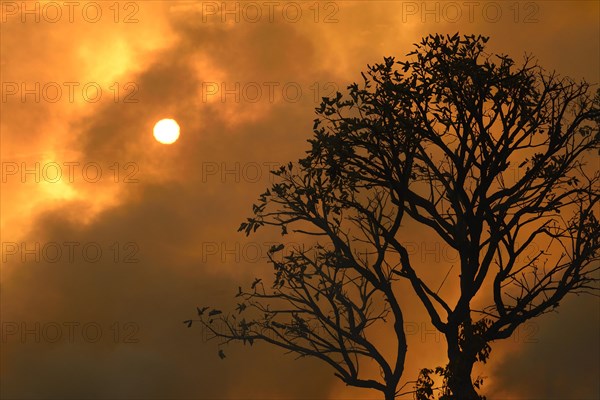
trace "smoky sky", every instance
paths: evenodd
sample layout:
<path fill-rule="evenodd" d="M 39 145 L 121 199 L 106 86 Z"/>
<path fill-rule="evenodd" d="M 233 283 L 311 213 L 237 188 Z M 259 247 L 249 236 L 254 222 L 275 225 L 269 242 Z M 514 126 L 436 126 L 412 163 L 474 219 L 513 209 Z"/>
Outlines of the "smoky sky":
<path fill-rule="evenodd" d="M 265 259 L 268 244 L 282 239 L 277 231 L 266 230 L 248 238 L 236 231 L 271 180 L 268 169 L 301 158 L 306 152 L 319 99 L 360 79 L 360 71 L 390 55 L 402 58 L 421 37 L 430 33 L 479 33 L 490 36 L 490 49 L 520 58 L 531 51 L 543 65 L 578 79 L 599 82 L 598 4 L 590 2 L 532 2 L 536 7 L 516 11 L 498 3 L 503 14 L 495 21 L 476 13 L 471 22 L 465 15 L 454 22 L 439 2 L 438 18 L 421 14 L 421 2 L 322 2 L 318 18 L 303 4 L 304 16 L 297 24 L 280 17 L 273 22 L 221 21 L 219 15 L 204 20 L 201 2 L 138 2 L 137 24 L 114 23 L 106 3 L 102 21 L 21 22 L 19 15 L 6 17 L 0 28 L 2 82 L 30 83 L 99 82 L 104 89 L 102 101 L 22 101 L 18 94 L 2 100 L 0 116 L 2 163 L 56 163 L 77 162 L 73 182 L 56 184 L 10 175 L 2 183 L 1 396 L 18 399 L 142 398 L 146 399 L 373 398 L 374 392 L 346 388 L 327 366 L 261 344 L 225 346 L 226 359 L 219 360 L 217 342 L 207 340 L 200 327 L 188 328 L 181 322 L 194 316 L 196 306 L 210 305 L 232 310 L 238 285 L 247 285 L 257 276 L 269 279 L 272 269 Z M 544 316 L 520 332 L 520 339 L 494 344 L 490 362 L 480 369 L 490 380 L 484 387 L 488 398 L 598 399 L 600 309 L 596 298 L 568 298 L 555 314 Z M 415 298 L 403 298 L 409 329 L 409 351 L 404 381 L 415 380 L 418 368 L 439 366 L 445 359 L 445 346 Z M 424 228 L 411 224 L 403 240 L 411 242 L 416 263 L 431 266 L 430 280 L 447 271 L 456 258 Z M 152 137 L 152 127 L 160 118 L 175 118 L 182 128 L 180 140 L 171 146 L 159 145 Z M 80 170 L 90 162 L 102 169 L 102 178 L 95 182 Z M 113 82 L 120 83 L 119 101 L 113 101 Z M 122 101 L 131 91 L 134 102 Z M 525 24 L 526 14 L 536 19 Z M 329 14 L 336 22 L 323 22 Z"/>

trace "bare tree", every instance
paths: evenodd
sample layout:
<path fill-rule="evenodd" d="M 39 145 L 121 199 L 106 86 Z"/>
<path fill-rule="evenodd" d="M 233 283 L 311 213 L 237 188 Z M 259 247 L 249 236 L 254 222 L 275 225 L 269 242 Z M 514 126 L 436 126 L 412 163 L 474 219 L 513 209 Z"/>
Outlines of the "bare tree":
<path fill-rule="evenodd" d="M 362 85 L 352 84 L 346 97 L 325 98 L 317 111 L 311 149 L 305 158 L 276 172 L 280 180 L 254 205 L 254 215 L 239 228 L 249 234 L 264 225 L 279 226 L 284 234 L 291 232 L 318 237 L 318 242 L 308 249 L 296 248 L 281 260 L 270 257 L 275 269 L 275 281 L 270 291 L 255 282 L 251 291 L 240 291 L 240 309 L 251 308 L 263 314 L 249 321 L 219 314 L 220 328 L 215 327 L 217 314 L 199 319 L 219 338 L 244 341 L 263 340 L 303 356 L 313 356 L 329 363 L 346 384 L 381 390 L 389 400 L 396 396 L 406 354 L 402 315 L 393 282 L 405 278 L 427 311 L 432 323 L 446 338 L 448 364 L 435 370 L 422 369 L 414 393 L 418 399 L 429 399 L 434 394 L 430 374 L 436 372 L 445 378 L 439 398 L 469 400 L 481 398 L 476 389 L 482 380 L 471 377 L 474 363 L 487 361 L 493 341 L 510 337 L 520 324 L 554 309 L 568 293 L 597 293 L 599 263 L 598 212 L 600 172 L 585 161 L 595 160 L 600 143 L 598 130 L 600 96 L 591 97 L 589 83 L 578 83 L 541 69 L 529 55 L 518 68 L 509 56 L 485 54 L 486 37 L 430 35 L 417 44 L 408 61 L 397 63 L 393 57 L 368 68 Z M 459 277 L 447 281 L 461 290 L 454 304 L 432 289 L 412 263 L 402 239 L 411 233 L 401 230 L 403 217 L 416 221 L 460 254 Z M 384 320 L 390 317 L 398 345 L 391 362 L 368 339 L 368 327 Z M 381 368 L 381 379 L 360 379 L 359 364 L 364 359 L 375 360 Z M 533 242 L 544 248 L 529 258 L 522 255 Z M 507 183 L 509 171 L 519 176 Z M 271 255 L 283 247 L 273 247 Z"/>
<path fill-rule="evenodd" d="M 297 174 L 291 164 L 275 173 L 282 179 L 262 196 L 260 205 L 254 205 L 254 210 L 260 217 L 242 225 L 241 229 L 249 233 L 264 224 L 280 226 L 284 234 L 290 225 L 297 225 L 296 234 L 318 236 L 317 242 L 308 248 L 297 246 L 288 249 L 282 244 L 271 248 L 267 255 L 275 270 L 275 278 L 268 290 L 260 279 L 256 279 L 248 291 L 239 287 L 237 314 L 224 314 L 218 309 L 198 308 L 199 321 L 216 337 L 224 339 L 224 343 L 238 340 L 251 345 L 256 341 L 263 341 L 287 350 L 301 357 L 309 356 L 324 361 L 334 369 L 335 375 L 348 385 L 379 390 L 388 400 L 396 397 L 403 370 L 407 347 L 403 324 L 403 315 L 392 287 L 396 267 L 388 263 L 389 244 L 383 237 L 380 225 L 393 232 L 399 228 L 383 213 L 387 197 L 382 191 L 376 190 L 362 200 L 358 200 L 357 186 L 347 187 L 347 182 L 328 179 L 326 171 L 304 166 Z M 397 350 L 394 355 L 385 354 L 369 337 L 368 330 L 388 321 L 393 325 L 393 333 L 397 342 Z M 375 362 L 380 370 L 380 376 L 361 375 L 360 367 L 366 362 Z M 351 201 L 365 209 L 347 210 L 346 201 Z M 345 225 L 353 226 L 361 234 L 350 236 Z M 190 327 L 194 320 L 185 321 Z"/>

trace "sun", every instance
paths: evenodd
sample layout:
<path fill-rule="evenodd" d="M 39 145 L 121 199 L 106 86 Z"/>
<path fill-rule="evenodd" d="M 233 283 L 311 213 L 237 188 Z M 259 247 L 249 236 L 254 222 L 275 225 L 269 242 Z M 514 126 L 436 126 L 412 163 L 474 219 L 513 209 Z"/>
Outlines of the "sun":
<path fill-rule="evenodd" d="M 173 119 L 162 119 L 155 124 L 153 131 L 154 136 L 157 141 L 163 144 L 171 144 L 175 142 L 179 138 L 180 132 L 180 127 L 177 122 Z"/>

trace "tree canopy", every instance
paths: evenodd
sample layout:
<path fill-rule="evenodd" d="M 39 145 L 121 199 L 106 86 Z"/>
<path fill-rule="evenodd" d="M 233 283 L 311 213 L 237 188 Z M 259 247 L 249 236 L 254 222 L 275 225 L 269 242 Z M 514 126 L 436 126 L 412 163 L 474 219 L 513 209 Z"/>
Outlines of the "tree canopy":
<path fill-rule="evenodd" d="M 199 310 L 200 321 L 222 340 L 249 343 L 259 340 L 276 345 L 302 357 L 309 356 L 327 362 L 347 385 L 379 390 L 387 400 L 399 397 L 407 347 L 399 296 L 416 296 L 426 309 L 430 321 L 446 340 L 448 364 L 435 370 L 423 368 L 412 393 L 421 400 L 434 396 L 432 373 L 442 375 L 444 383 L 437 396 L 443 399 L 479 400 L 480 379 L 472 376 L 474 363 L 487 361 L 494 341 L 510 337 L 519 325 L 556 308 L 568 293 L 597 293 L 599 264 L 598 211 L 600 173 L 596 165 L 599 146 L 600 95 L 585 82 L 577 82 L 541 68 L 530 55 L 519 64 L 507 55 L 486 53 L 487 37 L 430 35 L 417 44 L 404 62 L 391 57 L 368 68 L 361 84 L 350 84 L 347 93 L 324 99 L 316 111 L 314 134 L 305 157 L 274 172 L 278 180 L 260 197 L 251 217 L 239 227 L 247 235 L 266 225 L 280 228 L 282 235 L 292 233 L 305 236 L 310 246 L 286 248 L 286 256 L 276 257 L 286 245 L 273 246 L 268 254 L 275 273 L 271 286 L 257 280 L 248 290 L 239 289 L 238 315 Z M 405 218 L 418 224 L 459 253 L 459 276 L 447 283 L 460 289 L 458 299 L 443 298 L 423 277 L 423 271 L 415 267 L 403 242 Z M 397 352 L 387 355 L 371 341 L 369 331 L 379 324 L 392 324 Z M 377 362 L 381 377 L 361 376 L 360 366 L 367 360 Z M 531 257 L 523 257 L 525 249 L 535 241 L 541 249 Z M 408 281 L 414 293 L 398 292 L 396 281 Z"/>

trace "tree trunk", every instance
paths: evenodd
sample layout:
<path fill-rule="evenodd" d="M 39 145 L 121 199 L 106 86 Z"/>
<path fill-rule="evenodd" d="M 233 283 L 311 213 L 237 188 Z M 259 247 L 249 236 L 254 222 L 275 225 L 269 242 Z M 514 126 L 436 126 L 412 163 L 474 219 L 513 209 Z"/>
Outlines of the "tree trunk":
<path fill-rule="evenodd" d="M 472 371 L 475 360 L 475 356 L 470 356 L 462 352 L 458 349 L 451 349 L 453 350 L 448 352 L 449 358 L 448 368 L 449 368 L 448 386 L 451 391 L 453 400 L 480 400 L 481 398 L 477 393 L 473 385 L 471 378 Z"/>
<path fill-rule="evenodd" d="M 395 390 L 391 391 L 389 391 L 385 392 L 385 400 L 395 400 Z"/>

